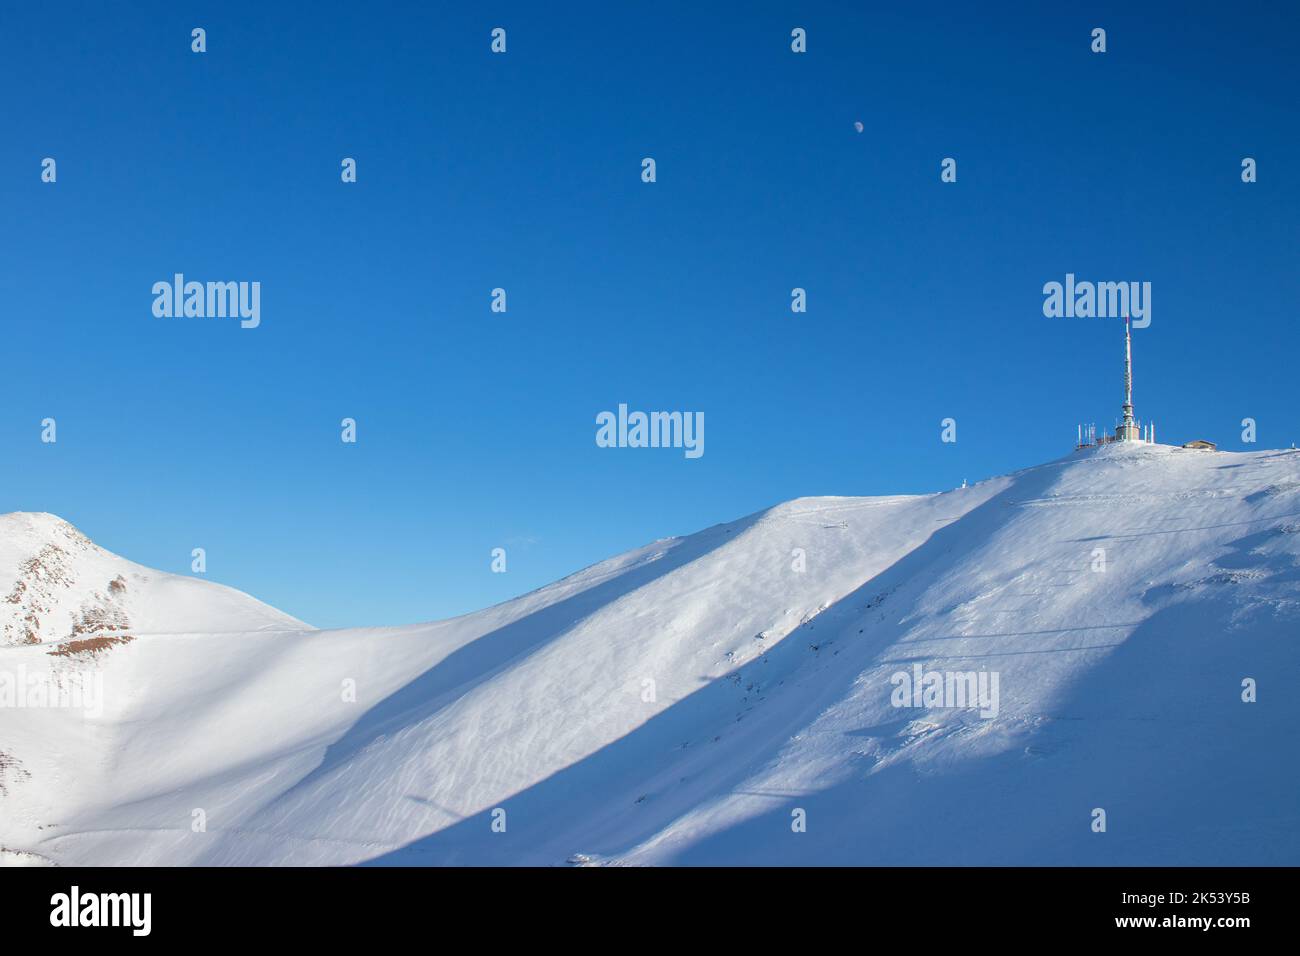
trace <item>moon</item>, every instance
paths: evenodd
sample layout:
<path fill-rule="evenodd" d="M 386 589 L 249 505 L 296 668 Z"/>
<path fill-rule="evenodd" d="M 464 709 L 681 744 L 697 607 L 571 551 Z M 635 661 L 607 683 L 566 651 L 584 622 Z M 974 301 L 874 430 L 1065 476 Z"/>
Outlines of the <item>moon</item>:
<path fill-rule="evenodd" d="M 854 121 L 854 128 L 858 133 L 862 133 L 864 130 L 864 124 L 860 121 Z"/>

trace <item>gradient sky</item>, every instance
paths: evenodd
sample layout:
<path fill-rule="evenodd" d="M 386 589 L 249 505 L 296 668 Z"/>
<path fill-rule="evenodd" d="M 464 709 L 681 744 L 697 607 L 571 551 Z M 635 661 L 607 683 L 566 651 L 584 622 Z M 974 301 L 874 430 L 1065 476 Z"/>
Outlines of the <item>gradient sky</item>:
<path fill-rule="evenodd" d="M 1295 8 L 1280 4 L 1019 4 L 891 5 L 795 3 L 193 4 L 6 4 L 1 10 L 0 276 L 4 353 L 0 386 L 0 510 L 54 511 L 108 549 L 155 568 L 189 574 L 191 548 L 206 548 L 209 579 L 233 585 L 318 626 L 406 623 L 466 612 L 529 590 L 615 553 L 806 495 L 871 495 L 938 491 L 1068 454 L 1080 420 L 1111 428 L 1121 401 L 1122 325 L 1114 320 L 1044 318 L 1042 284 L 1065 277 L 1152 282 L 1152 326 L 1135 333 L 1137 411 L 1169 442 L 1204 437 L 1241 450 L 1241 418 L 1256 418 L 1260 449 L 1300 440 L 1296 401 L 1300 117 Z M 150 286 L 178 271 L 193 279 L 261 281 L 262 326 L 246 331 L 230 320 L 154 318 Z M 688 461 L 679 450 L 597 448 L 594 416 L 623 402 L 635 409 L 704 411 L 706 455 Z M 507 288 L 509 313 L 490 313 L 490 289 Z M 341 157 L 357 158 L 359 182 L 340 183 Z M 509 573 L 490 573 L 490 550 L 507 548 Z M 1108 53 L 1090 53 L 1092 27 L 1108 29 Z M 808 313 L 790 313 L 792 287 L 808 289 Z M 508 53 L 489 53 L 494 26 L 508 29 Z M 358 420 L 358 444 L 340 442 L 340 419 Z M 940 183 L 940 160 L 958 160 L 958 183 Z M 192 27 L 207 29 L 208 53 L 190 52 Z M 658 183 L 640 182 L 642 157 L 657 159 Z M 58 183 L 39 181 L 44 156 L 58 160 Z M 940 420 L 957 419 L 958 442 L 940 443 Z M 1258 159 L 1259 182 L 1241 183 L 1244 156 Z M 808 53 L 790 52 L 794 26 L 808 30 Z M 40 443 L 44 417 L 58 420 L 57 444 Z"/>

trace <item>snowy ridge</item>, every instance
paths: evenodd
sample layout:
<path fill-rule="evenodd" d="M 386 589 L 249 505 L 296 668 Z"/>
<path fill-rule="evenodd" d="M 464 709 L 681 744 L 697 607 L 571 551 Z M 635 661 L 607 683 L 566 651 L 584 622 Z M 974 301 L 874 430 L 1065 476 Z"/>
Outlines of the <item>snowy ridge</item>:
<path fill-rule="evenodd" d="M 233 589 L 192 578 L 162 573 L 137 565 L 99 548 L 68 522 L 49 514 L 15 513 L 0 516 L 0 645 L 35 644 L 108 636 L 119 637 L 149 633 L 211 630 L 215 621 L 238 631 L 303 630 L 310 626 Z"/>
<path fill-rule="evenodd" d="M 912 497 L 799 499 L 737 521 L 635 550 L 504 604 L 448 621 L 402 627 L 314 631 L 228 589 L 144 570 L 78 541 L 49 515 L 0 517 L 0 593 L 26 579 L 11 633 L 39 605 L 42 643 L 5 639 L 0 673 L 103 682 L 102 713 L 35 707 L 0 709 L 0 860 L 65 864 L 858 863 L 1229 864 L 1300 863 L 1292 740 L 1300 710 L 1289 688 L 1300 656 L 1300 452 L 1210 453 L 1139 444 L 1107 446 L 952 492 Z M 921 670 L 997 673 L 996 717 L 972 707 L 897 707 L 896 674 Z M 54 654 L 85 607 L 122 610 L 134 639 L 97 654 Z M 66 552 L 47 574 L 23 566 L 51 544 Z M 1243 679 L 1258 682 L 1258 703 L 1242 702 Z M 1091 832 L 1093 809 L 1107 811 L 1107 833 Z M 131 599 L 108 589 L 119 574 Z M 505 833 L 492 830 L 496 810 L 504 811 Z M 800 810 L 807 832 L 791 830 Z"/>

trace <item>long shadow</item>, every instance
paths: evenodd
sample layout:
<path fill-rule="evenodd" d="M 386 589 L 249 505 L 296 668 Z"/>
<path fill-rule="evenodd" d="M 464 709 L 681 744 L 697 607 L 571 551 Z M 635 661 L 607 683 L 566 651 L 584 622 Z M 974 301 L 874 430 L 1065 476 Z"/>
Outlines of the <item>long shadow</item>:
<path fill-rule="evenodd" d="M 766 510 L 739 520 L 715 526 L 681 539 L 658 558 L 644 563 L 475 638 L 363 713 L 340 738 L 327 747 L 318 765 L 270 805 L 308 785 L 346 761 L 391 729 L 418 723 L 523 655 L 531 654 L 558 637 L 574 623 L 627 594 L 703 557 L 763 519 Z"/>
<path fill-rule="evenodd" d="M 1234 606 L 1229 602 L 1194 598 L 1155 613 L 1122 645 L 1082 676 L 1048 721 L 1014 747 L 939 774 L 923 774 L 901 762 L 819 792 L 787 797 L 755 817 L 701 839 L 671 858 L 674 864 L 933 865 L 1088 865 L 1152 866 L 1295 865 L 1300 862 L 1300 809 L 1295 798 L 1300 772 L 1292 756 L 1300 703 L 1285 687 L 1294 671 L 1296 618 L 1256 626 L 1249 641 L 1233 640 Z M 1275 692 L 1252 703 L 1242 702 L 1240 680 L 1252 676 Z M 806 813 L 806 833 L 792 833 L 790 823 L 795 806 Z M 1105 810 L 1106 832 L 1093 832 L 1094 809 Z M 893 735 L 894 727 L 864 729 L 864 736 Z"/>
<path fill-rule="evenodd" d="M 890 594 L 885 604 L 902 600 L 944 575 L 971 552 L 958 543 L 985 539 L 1004 523 L 1006 510 L 1015 498 L 1052 484 L 1059 468 L 1046 465 L 1016 475 L 1006 489 L 934 533 L 926 541 L 783 640 L 760 661 L 747 664 L 733 675 L 713 680 L 626 735 L 498 804 L 507 812 L 505 833 L 493 833 L 491 807 L 370 861 L 368 865 L 493 865 L 562 863 L 571 853 L 616 854 L 655 834 L 689 810 L 733 790 L 780 752 L 785 743 L 849 690 L 860 674 L 890 646 L 900 624 L 858 628 L 868 607 L 878 607 L 880 594 Z M 818 650 L 810 650 L 809 639 L 816 630 Z M 749 702 L 748 685 L 762 701 Z M 780 690 L 797 680 L 807 686 Z M 701 728 L 714 728 L 701 738 Z"/>
<path fill-rule="evenodd" d="M 1144 602 L 1164 605 L 1078 679 L 1051 716 L 1014 747 L 935 777 L 899 763 L 816 793 L 781 800 L 763 813 L 701 840 L 672 859 L 677 864 L 1082 865 L 1154 866 L 1297 865 L 1300 861 L 1300 767 L 1294 759 L 1294 729 L 1300 722 L 1300 698 L 1290 692 L 1300 614 L 1286 600 L 1270 605 L 1269 596 L 1287 599 L 1295 578 L 1296 555 L 1259 551 L 1284 539 L 1276 528 L 1238 538 L 1215 564 L 1263 571 L 1249 592 L 1214 586 L 1196 593 L 1163 586 L 1145 591 Z M 886 744 L 899 737 L 906 720 L 849 732 Z M 806 833 L 791 832 L 791 811 L 796 805 L 806 813 Z M 1260 689 L 1253 703 L 1242 700 L 1242 681 L 1249 676 Z M 1106 832 L 1093 832 L 1093 810 L 1106 811 Z M 1243 614 L 1252 618 L 1249 631 L 1240 626 Z"/>
<path fill-rule="evenodd" d="M 1245 536 L 1229 543 L 1235 550 L 1217 557 L 1213 562 L 1215 566 L 1228 571 L 1244 570 L 1254 572 L 1272 584 L 1276 585 L 1300 580 L 1300 557 L 1283 547 L 1288 534 L 1276 526 L 1260 532 Z"/>

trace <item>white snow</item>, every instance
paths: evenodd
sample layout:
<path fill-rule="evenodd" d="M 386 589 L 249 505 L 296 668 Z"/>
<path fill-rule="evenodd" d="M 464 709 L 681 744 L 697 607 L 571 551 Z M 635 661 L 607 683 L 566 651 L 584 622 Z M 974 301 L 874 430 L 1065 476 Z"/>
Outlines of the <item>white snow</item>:
<path fill-rule="evenodd" d="M 0 525 L 0 683 L 6 674 L 103 685 L 103 710 L 0 705 L 0 861 L 45 860 L 60 864 L 638 864 L 757 863 L 1300 864 L 1294 737 L 1300 608 L 1300 452 L 1212 453 L 1136 444 L 1110 446 L 939 495 L 802 499 L 686 537 L 655 542 L 509 602 L 453 620 L 394 628 L 314 630 L 230 589 L 146 570 L 100 550 L 52 516 L 7 515 Z M 891 676 L 917 664 L 927 671 L 997 672 L 1000 699 L 993 719 L 972 708 L 896 708 Z M 80 653 L 50 654 L 122 611 L 132 640 Z M 40 643 L 21 644 L 23 620 L 4 599 L 25 573 L 41 608 Z M 1258 703 L 1242 702 L 1243 679 L 1258 682 Z M 1094 808 L 1106 810 L 1107 832 L 1092 832 Z M 790 825 L 802 809 L 806 833 Z"/>

